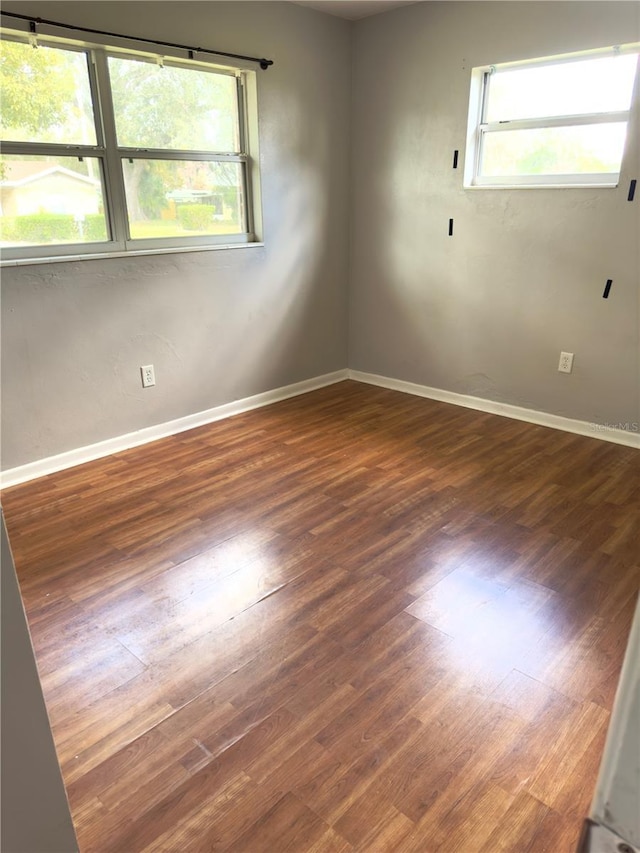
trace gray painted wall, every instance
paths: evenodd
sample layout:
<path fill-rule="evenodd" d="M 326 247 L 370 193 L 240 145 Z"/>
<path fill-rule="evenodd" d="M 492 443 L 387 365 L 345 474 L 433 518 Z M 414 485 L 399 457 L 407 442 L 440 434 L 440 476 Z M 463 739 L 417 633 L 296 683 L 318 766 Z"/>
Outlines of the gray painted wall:
<path fill-rule="evenodd" d="M 257 74 L 265 247 L 5 268 L 2 275 L 3 410 L 2 469 L 7 469 L 345 367 L 347 347 L 348 158 L 349 154 L 351 27 L 348 22 L 286 3 L 120 2 L 7 2 L 2 9 L 85 26 L 270 58 L 276 65 Z M 154 363 L 158 385 L 148 391 L 141 388 L 139 366 Z"/>
<path fill-rule="evenodd" d="M 0 510 L 2 619 L 1 623 L 2 661 L 2 812 L 0 846 L 4 853 L 73 853 L 78 849 L 45 705 L 3 518 Z"/>
<path fill-rule="evenodd" d="M 462 190 L 463 168 L 451 169 L 454 148 L 464 154 L 471 67 L 640 40 L 640 4 L 633 2 L 436 2 L 410 6 L 358 22 L 355 30 L 349 364 L 350 368 L 579 419 L 611 424 L 640 422 L 639 277 L 640 200 L 626 202 L 630 177 L 640 178 L 638 108 L 619 190 Z M 556 372 L 560 350 L 576 353 L 571 376 Z M 610 298 L 602 300 L 606 279 L 614 279 Z M 454 217 L 454 237 L 448 237 L 448 218 Z"/>

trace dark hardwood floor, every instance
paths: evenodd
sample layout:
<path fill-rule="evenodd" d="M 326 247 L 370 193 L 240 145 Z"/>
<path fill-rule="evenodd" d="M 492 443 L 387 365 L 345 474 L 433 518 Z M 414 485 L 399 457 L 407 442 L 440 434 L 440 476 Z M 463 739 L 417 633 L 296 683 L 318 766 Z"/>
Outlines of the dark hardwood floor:
<path fill-rule="evenodd" d="M 82 851 L 235 851 L 249 853 L 380 851 L 428 853 L 572 853 L 591 800 L 640 579 L 640 454 L 636 450 L 372 387 L 348 381 L 4 491 L 2 499 L 62 770 Z"/>

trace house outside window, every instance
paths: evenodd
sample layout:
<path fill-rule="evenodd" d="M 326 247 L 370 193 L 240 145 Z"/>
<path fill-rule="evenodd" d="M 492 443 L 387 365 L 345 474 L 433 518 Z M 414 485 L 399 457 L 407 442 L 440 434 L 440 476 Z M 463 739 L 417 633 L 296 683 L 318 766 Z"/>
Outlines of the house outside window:
<path fill-rule="evenodd" d="M 4 260 L 175 249 L 192 249 L 247 244 L 259 240 L 259 189 L 255 71 L 139 51 L 40 35 L 36 40 L 15 30 L 2 30 L 0 77 L 3 95 L 0 170 L 0 243 Z"/>

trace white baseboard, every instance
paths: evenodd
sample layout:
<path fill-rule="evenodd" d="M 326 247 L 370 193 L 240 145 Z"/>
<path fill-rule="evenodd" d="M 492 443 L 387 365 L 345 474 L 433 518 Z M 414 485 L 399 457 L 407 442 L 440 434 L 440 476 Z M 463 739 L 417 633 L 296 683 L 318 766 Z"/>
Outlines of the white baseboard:
<path fill-rule="evenodd" d="M 636 448 L 640 448 L 640 426 L 635 425 L 638 431 L 633 432 L 608 425 L 596 424 L 512 405 L 395 379 L 353 370 L 348 370 L 348 377 L 352 380 L 460 406 L 577 434 Z"/>
<path fill-rule="evenodd" d="M 344 380 L 348 378 L 348 371 L 345 369 L 268 391 L 170 421 L 80 448 L 66 452 L 1 472 L 2 488 L 7 488 L 90 461 L 182 432 L 238 414 L 312 391 Z"/>
<path fill-rule="evenodd" d="M 552 414 L 377 375 L 349 369 L 343 369 L 222 405 L 197 413 L 13 468 L 0 473 L 3 489 L 166 437 L 318 389 L 348 379 L 485 412 L 640 449 L 640 433 L 563 417 Z"/>

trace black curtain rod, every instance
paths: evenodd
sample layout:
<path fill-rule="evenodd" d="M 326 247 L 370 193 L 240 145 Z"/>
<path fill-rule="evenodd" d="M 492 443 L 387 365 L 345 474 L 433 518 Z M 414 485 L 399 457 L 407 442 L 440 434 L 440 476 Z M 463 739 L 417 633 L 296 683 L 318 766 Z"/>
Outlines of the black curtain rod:
<path fill-rule="evenodd" d="M 40 18 L 35 18 L 25 15 L 3 11 L 1 15 L 30 22 L 31 32 L 36 33 L 36 24 L 42 24 L 87 33 L 135 41 L 162 47 L 168 47 L 187 51 L 190 59 L 193 59 L 196 53 L 200 53 L 248 61 L 258 63 L 261 69 L 265 70 L 273 64 L 273 60 L 202 48 L 193 48 L 186 45 L 143 38 L 83 27 Z"/>

